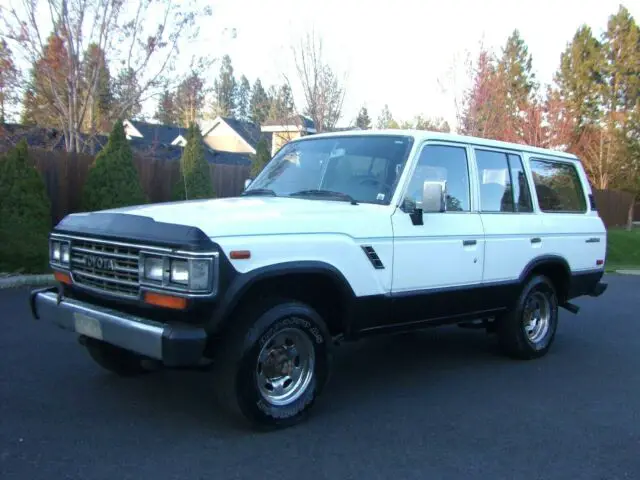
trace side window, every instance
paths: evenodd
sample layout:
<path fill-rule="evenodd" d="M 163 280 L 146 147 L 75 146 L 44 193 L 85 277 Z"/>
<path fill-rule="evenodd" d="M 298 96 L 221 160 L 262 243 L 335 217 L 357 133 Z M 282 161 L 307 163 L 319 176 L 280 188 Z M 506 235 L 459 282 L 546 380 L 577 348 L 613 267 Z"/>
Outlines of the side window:
<path fill-rule="evenodd" d="M 585 213 L 587 209 L 586 202 L 581 183 L 575 166 L 567 163 L 544 160 L 531 160 L 530 164 L 540 209 L 545 212 Z"/>
<path fill-rule="evenodd" d="M 522 212 L 533 212 L 533 207 L 529 185 L 524 170 L 522 161 L 519 155 L 510 154 L 508 155 L 513 187 L 515 211 Z"/>
<path fill-rule="evenodd" d="M 477 149 L 475 153 L 478 167 L 478 181 L 481 199 L 481 212 L 533 212 L 530 192 L 520 156 L 501 152 Z"/>
<path fill-rule="evenodd" d="M 478 169 L 478 180 L 481 203 L 481 211 L 486 212 L 514 212 L 513 199 L 513 194 L 508 159 L 506 153 L 484 150 L 475 149 L 475 153 Z"/>
<path fill-rule="evenodd" d="M 421 202 L 424 181 L 446 181 L 447 195 L 446 201 L 447 211 L 470 211 L 469 175 L 466 151 L 464 147 L 437 145 L 428 145 L 422 150 L 415 170 L 409 184 L 404 201 L 414 204 Z"/>

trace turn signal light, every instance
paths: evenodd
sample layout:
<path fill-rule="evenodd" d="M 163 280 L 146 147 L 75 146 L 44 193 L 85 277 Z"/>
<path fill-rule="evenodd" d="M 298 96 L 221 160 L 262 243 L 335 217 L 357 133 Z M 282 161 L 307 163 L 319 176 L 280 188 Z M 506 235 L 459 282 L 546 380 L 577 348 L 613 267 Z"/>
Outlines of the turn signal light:
<path fill-rule="evenodd" d="M 68 285 L 72 285 L 72 281 L 70 275 L 62 272 L 58 271 L 54 272 L 54 278 L 59 282 L 64 283 Z"/>
<path fill-rule="evenodd" d="M 231 251 L 230 254 L 230 258 L 233 259 L 249 259 L 251 256 L 251 252 L 248 250 L 237 250 L 235 251 Z"/>
<path fill-rule="evenodd" d="M 144 299 L 146 303 L 157 306 L 166 308 L 177 309 L 185 309 L 187 306 L 187 299 L 185 298 L 149 292 L 144 293 Z"/>

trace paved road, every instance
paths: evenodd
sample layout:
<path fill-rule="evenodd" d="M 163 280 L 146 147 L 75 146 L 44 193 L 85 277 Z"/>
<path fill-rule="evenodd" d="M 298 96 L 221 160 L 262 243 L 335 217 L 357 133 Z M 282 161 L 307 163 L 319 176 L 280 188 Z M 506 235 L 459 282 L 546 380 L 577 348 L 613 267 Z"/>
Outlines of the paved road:
<path fill-rule="evenodd" d="M 516 362 L 497 355 L 493 341 L 481 332 L 447 328 L 394 337 L 379 338 L 339 349 L 335 377 L 309 422 L 292 429 L 263 435 L 239 430 L 211 407 L 208 390 L 213 386 L 209 374 L 192 372 L 162 372 L 140 379 L 118 379 L 98 369 L 68 333 L 31 320 L 26 309 L 26 291 L 0 291 L 0 479 L 154 479 L 311 478 L 352 479 L 521 478 L 596 479 L 640 478 L 640 277 L 612 276 L 606 297 L 580 300 L 583 310 L 578 317 L 563 312 L 556 342 L 550 355 L 535 362 Z"/>

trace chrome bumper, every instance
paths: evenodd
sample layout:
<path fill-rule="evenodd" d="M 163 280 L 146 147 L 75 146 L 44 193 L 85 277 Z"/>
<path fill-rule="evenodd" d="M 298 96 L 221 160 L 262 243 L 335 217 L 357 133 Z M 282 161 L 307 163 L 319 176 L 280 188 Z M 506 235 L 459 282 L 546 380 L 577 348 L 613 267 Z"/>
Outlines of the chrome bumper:
<path fill-rule="evenodd" d="M 166 324 L 67 298 L 60 298 L 55 288 L 35 290 L 31 294 L 31 307 L 34 318 L 50 321 L 64 329 L 109 343 L 144 356 L 161 361 L 167 365 L 174 366 L 194 365 L 200 361 L 206 344 L 206 334 L 204 329 L 183 324 L 179 325 Z"/>

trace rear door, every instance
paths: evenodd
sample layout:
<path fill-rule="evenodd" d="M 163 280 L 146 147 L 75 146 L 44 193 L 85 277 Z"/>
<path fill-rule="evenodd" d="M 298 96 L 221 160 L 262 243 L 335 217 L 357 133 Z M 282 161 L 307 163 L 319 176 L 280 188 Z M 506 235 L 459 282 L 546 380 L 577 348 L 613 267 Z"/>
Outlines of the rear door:
<path fill-rule="evenodd" d="M 530 262 L 542 252 L 542 240 L 541 235 L 542 221 L 540 216 L 534 212 L 531 190 L 525 169 L 521 152 L 488 147 L 478 147 L 473 148 L 476 166 L 479 197 L 479 208 L 485 232 L 486 243 L 483 282 L 486 287 L 497 286 L 501 284 L 514 284 Z M 495 295 L 496 307 L 503 306 L 505 296 Z"/>

